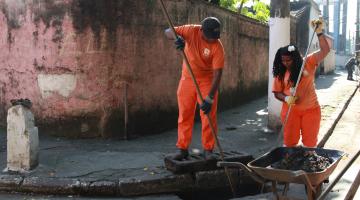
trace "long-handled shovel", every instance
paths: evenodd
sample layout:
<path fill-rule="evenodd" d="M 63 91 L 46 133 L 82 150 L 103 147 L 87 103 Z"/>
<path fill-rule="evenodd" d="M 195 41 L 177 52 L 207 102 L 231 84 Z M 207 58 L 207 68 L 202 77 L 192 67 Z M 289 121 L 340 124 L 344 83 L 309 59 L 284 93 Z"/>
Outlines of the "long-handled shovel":
<path fill-rule="evenodd" d="M 187 57 L 184 51 L 182 50 L 181 52 L 186 64 L 187 69 L 192 79 L 196 89 L 196 91 L 201 103 L 205 102 L 204 101 L 203 97 L 201 94 L 198 84 L 194 75 Z M 221 160 L 224 161 L 224 154 L 221 146 L 217 137 L 215 129 L 210 117 L 209 114 L 206 114 L 206 116 L 210 126 L 212 134 L 215 139 L 216 145 L 219 150 Z M 174 28 L 174 26 L 170 18 L 163 2 L 163 0 L 160 0 L 162 10 L 165 16 L 175 38 L 177 39 L 178 37 Z M 232 184 L 230 175 L 227 167 L 224 167 L 225 172 L 229 182 L 233 194 L 235 197 L 235 191 Z"/>

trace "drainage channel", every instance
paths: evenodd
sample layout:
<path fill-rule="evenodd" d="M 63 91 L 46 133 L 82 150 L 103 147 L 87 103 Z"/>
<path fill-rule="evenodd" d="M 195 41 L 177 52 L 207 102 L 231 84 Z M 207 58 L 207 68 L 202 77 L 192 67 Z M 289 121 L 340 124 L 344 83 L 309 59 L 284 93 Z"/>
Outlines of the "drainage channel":
<path fill-rule="evenodd" d="M 176 195 L 180 198 L 186 200 L 198 199 L 217 200 L 225 200 L 232 199 L 235 197 L 243 197 L 245 196 L 259 194 L 262 187 L 247 174 L 239 168 L 228 168 L 227 175 L 222 167 L 216 166 L 219 159 L 215 160 L 204 160 L 202 155 L 191 154 L 186 160 L 174 160 L 172 155 L 166 156 L 164 160 L 166 169 L 173 172 L 175 174 L 186 174 L 193 178 L 188 182 L 188 186 L 181 185 L 183 188 Z M 245 164 L 253 160 L 253 156 L 243 152 L 231 151 L 229 152 L 224 152 L 225 160 L 231 162 L 237 162 Z M 231 182 L 234 192 L 231 190 L 229 180 Z M 214 156 L 219 156 L 216 152 Z"/>

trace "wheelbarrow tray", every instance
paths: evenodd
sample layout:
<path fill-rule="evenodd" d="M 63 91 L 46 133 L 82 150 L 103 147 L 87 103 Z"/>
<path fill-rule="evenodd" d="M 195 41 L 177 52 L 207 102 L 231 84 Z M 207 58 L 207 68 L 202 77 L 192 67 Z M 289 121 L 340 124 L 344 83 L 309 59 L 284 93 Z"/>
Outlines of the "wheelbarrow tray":
<path fill-rule="evenodd" d="M 306 174 L 308 177 L 312 185 L 318 185 L 328 178 L 334 170 L 344 154 L 343 152 L 336 150 L 317 148 L 302 148 L 306 151 L 315 151 L 318 155 L 327 157 L 332 160 L 332 164 L 322 171 L 316 172 L 305 172 L 301 170 L 297 171 L 289 170 L 277 169 L 270 166 L 284 158 L 286 154 L 290 154 L 299 148 L 293 147 L 278 147 L 258 158 L 248 163 L 248 167 L 254 172 L 265 179 L 280 182 L 297 183 L 301 184 L 304 183 L 303 176 L 300 175 Z"/>

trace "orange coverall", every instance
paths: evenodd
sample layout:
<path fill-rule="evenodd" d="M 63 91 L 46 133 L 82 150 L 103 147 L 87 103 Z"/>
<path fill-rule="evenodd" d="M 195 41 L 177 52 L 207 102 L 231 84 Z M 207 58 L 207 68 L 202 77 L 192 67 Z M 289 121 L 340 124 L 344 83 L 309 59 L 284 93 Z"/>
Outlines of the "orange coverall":
<path fill-rule="evenodd" d="M 222 69 L 224 66 L 224 49 L 219 39 L 213 43 L 206 42 L 202 37 L 201 25 L 183 25 L 175 28 L 177 34 L 184 38 L 185 42 L 185 48 L 184 50 L 199 86 L 202 96 L 205 98 L 208 94 L 212 86 L 213 74 L 213 69 Z M 179 109 L 178 126 L 178 140 L 176 146 L 181 149 L 188 149 L 191 142 L 196 106 L 197 102 L 201 103 L 197 95 L 195 87 L 190 75 L 187 70 L 185 61 L 183 61 L 182 69 L 182 73 L 177 92 L 178 105 Z M 212 135 L 210 126 L 205 114 L 200 110 L 200 114 L 202 125 L 202 145 L 205 150 L 213 150 L 215 142 L 215 140 Z M 216 93 L 209 115 L 217 133 L 217 123 L 216 119 L 218 94 Z"/>
<path fill-rule="evenodd" d="M 292 147 L 297 145 L 299 141 L 301 134 L 303 145 L 307 147 L 315 147 L 317 143 L 317 138 L 320 126 L 321 114 L 321 110 L 316 96 L 314 81 L 316 69 L 318 62 L 313 53 L 307 57 L 306 62 L 304 69 L 308 73 L 303 73 L 296 92 L 295 96 L 299 97 L 295 105 L 292 106 L 287 122 L 284 128 L 284 145 L 288 147 Z M 273 84 L 272 92 L 282 92 L 286 95 L 290 95 L 290 86 L 288 83 L 289 75 L 290 75 L 289 71 L 286 71 L 283 82 L 275 77 Z M 288 110 L 288 104 L 285 102 L 283 102 L 281 114 L 281 118 L 284 124 L 285 117 Z"/>

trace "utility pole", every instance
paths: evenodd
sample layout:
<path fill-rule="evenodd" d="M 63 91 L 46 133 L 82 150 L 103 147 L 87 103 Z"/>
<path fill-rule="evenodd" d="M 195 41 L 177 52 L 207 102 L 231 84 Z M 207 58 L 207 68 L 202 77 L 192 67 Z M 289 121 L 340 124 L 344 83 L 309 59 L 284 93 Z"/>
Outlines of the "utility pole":
<path fill-rule="evenodd" d="M 273 81 L 274 79 L 272 73 L 273 65 L 273 61 L 277 50 L 281 47 L 288 45 L 290 42 L 290 4 L 289 0 L 271 0 L 270 7 L 269 33 L 269 79 L 268 86 L 268 128 L 275 131 L 279 130 L 281 126 L 280 113 L 282 103 L 273 96 L 272 89 Z"/>
<path fill-rule="evenodd" d="M 341 20 L 342 22 L 343 23 L 339 25 L 342 26 L 341 41 L 341 49 L 345 54 L 345 56 L 347 52 L 346 51 L 346 44 L 347 42 L 346 37 L 347 21 L 347 15 L 348 9 L 347 11 L 348 0 L 343 0 L 342 5 L 342 17 L 341 15 L 342 20 Z"/>
<path fill-rule="evenodd" d="M 333 25 L 334 29 L 333 33 L 334 41 L 334 49 L 336 50 L 336 54 L 340 53 L 339 52 L 339 39 L 340 33 L 339 35 L 340 19 L 340 0 L 339 0 L 335 2 L 334 3 L 334 13 L 333 11 L 334 18 L 333 16 L 334 21 Z"/>
<path fill-rule="evenodd" d="M 356 34 L 355 47 L 355 51 L 358 52 L 360 49 L 360 44 L 359 32 L 360 28 L 359 30 L 360 23 L 359 25 L 360 21 L 360 0 L 357 0 L 357 10 L 356 25 Z M 359 53 L 357 53 L 357 56 L 358 56 Z"/>
<path fill-rule="evenodd" d="M 329 33 L 329 0 L 326 0 L 326 5 L 324 5 L 323 13 L 325 22 L 326 22 L 326 27 L 325 31 L 328 35 Z"/>

